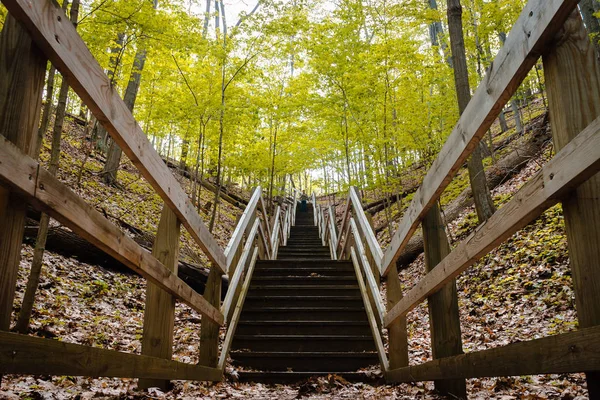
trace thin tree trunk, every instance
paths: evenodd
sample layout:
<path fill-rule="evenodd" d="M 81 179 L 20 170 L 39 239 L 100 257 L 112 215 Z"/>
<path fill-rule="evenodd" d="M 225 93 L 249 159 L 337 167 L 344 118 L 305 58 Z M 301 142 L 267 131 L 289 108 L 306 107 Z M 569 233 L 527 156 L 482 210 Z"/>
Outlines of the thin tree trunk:
<path fill-rule="evenodd" d="M 49 225 L 49 215 L 42 213 L 29 277 L 21 308 L 15 330 L 21 333 L 26 333 L 28 329 L 36 292 L 38 287 L 41 273 Z M 64 121 L 69 86 L 63 76 L 60 92 L 53 131 L 50 161 L 48 171 L 52 176 L 56 176 L 59 166 L 60 151 L 62 130 Z M 70 17 L 72 23 L 76 26 L 78 17 L 79 7 L 79 0 L 74 0 L 71 8 Z M 62 8 L 68 7 L 64 3 Z"/>
<path fill-rule="evenodd" d="M 144 68 L 147 55 L 146 48 L 140 48 L 136 53 L 129 81 L 124 96 L 124 101 L 129 111 L 133 112 L 141 81 L 141 74 Z M 122 150 L 116 142 L 112 141 L 108 153 L 105 165 L 102 172 L 104 183 L 111 185 L 115 185 L 117 182 L 117 175 L 122 155 Z M 155 10 L 158 6 L 158 0 L 154 0 L 153 6 Z"/>
<path fill-rule="evenodd" d="M 455 83 L 457 93 L 460 115 L 464 112 L 471 98 L 469 83 L 462 24 L 462 7 L 459 0 L 448 0 L 448 21 L 453 59 Z M 473 152 L 468 162 L 469 177 L 474 196 L 478 218 L 480 222 L 486 221 L 495 211 L 495 209 L 487 183 L 484 171 L 480 145 Z"/>

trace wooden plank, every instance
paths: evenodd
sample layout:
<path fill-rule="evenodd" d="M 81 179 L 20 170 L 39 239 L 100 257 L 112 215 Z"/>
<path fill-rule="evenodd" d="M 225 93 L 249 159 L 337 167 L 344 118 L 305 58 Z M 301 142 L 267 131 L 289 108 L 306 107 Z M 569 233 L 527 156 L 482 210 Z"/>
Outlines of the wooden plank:
<path fill-rule="evenodd" d="M 343 253 L 343 248 L 339 248 L 342 242 L 342 237 L 347 229 L 347 225 L 348 215 L 350 211 L 351 207 L 351 201 L 349 197 L 345 205 L 343 216 L 341 223 L 339 233 L 339 235 L 337 239 L 336 252 L 338 258 L 341 258 Z"/>
<path fill-rule="evenodd" d="M 211 321 L 205 320 L 201 320 L 201 327 L 200 337 L 199 360 L 198 364 L 210 367 L 216 367 L 218 360 L 219 336 L 219 325 L 215 324 Z M 209 303 L 218 308 L 220 304 L 222 284 L 221 279 L 221 273 L 213 266 L 210 270 L 207 280 L 204 293 L 204 297 Z"/>
<path fill-rule="evenodd" d="M 385 253 L 381 271 L 383 276 L 387 275 L 391 264 L 396 261 L 426 213 L 439 198 L 454 176 L 466 160 L 495 120 L 503 107 L 513 94 L 526 76 L 550 41 L 561 28 L 569 15 L 579 2 L 575 0 L 530 0 L 524 8 L 501 50 L 490 67 L 488 72 L 423 181 L 404 215 L 401 223 Z"/>
<path fill-rule="evenodd" d="M 229 325 L 219 358 L 218 367 L 220 370 L 224 370 L 226 362 L 233 340 L 247 293 L 249 289 L 254 270 L 258 256 L 258 248 L 255 247 L 250 263 L 247 274 L 242 287 L 242 290 L 238 299 L 231 321 Z"/>
<path fill-rule="evenodd" d="M 264 200 L 264 198 L 261 194 L 260 201 L 260 206 L 263 216 L 264 231 L 269 239 L 271 236 L 271 229 L 269 223 L 269 219 L 266 207 Z"/>
<path fill-rule="evenodd" d="M 600 170 L 600 117 L 592 123 L 545 165 L 540 172 L 518 191 L 510 201 L 501 208 L 486 222 L 478 227 L 470 236 L 465 239 L 409 292 L 404 297 L 385 317 L 385 325 L 388 326 L 397 318 L 404 315 L 450 280 L 456 277 L 479 259 L 512 235 L 538 217 L 541 213 L 554 204 L 567 192 L 584 182 Z"/>
<path fill-rule="evenodd" d="M 267 260 L 271 259 L 269 248 L 269 241 L 268 237 L 266 233 L 263 229 L 263 225 L 261 223 L 259 226 L 259 255 L 261 259 L 265 259 Z M 261 255 L 261 252 L 265 252 L 263 253 Z"/>
<path fill-rule="evenodd" d="M 362 204 L 355 187 L 351 187 L 349 195 L 354 213 L 355 221 L 359 228 L 361 233 L 365 239 L 376 266 L 377 270 L 381 270 L 381 265 L 383 257 L 383 252 L 371 227 L 362 207 Z"/>
<path fill-rule="evenodd" d="M 260 224 L 258 219 L 256 219 L 245 245 L 242 255 L 239 261 L 232 279 L 229 284 L 227 292 L 221 310 L 227 321 L 230 319 L 230 313 L 234 304 L 236 290 L 242 278 L 249 255 L 254 244 L 254 240 L 258 231 Z"/>
<path fill-rule="evenodd" d="M 409 366 L 408 337 L 407 324 L 406 317 L 402 317 L 393 322 L 388 328 L 388 348 L 390 369 L 394 369 Z M 387 277 L 386 287 L 387 293 L 387 310 L 393 308 L 403 297 L 400 279 L 399 278 L 396 265 L 393 265 Z"/>
<path fill-rule="evenodd" d="M 23 154 L 13 145 L 0 135 L 0 179 L 26 197 L 34 207 L 48 214 L 100 249 L 178 298 L 219 325 L 223 324 L 224 317 L 217 308 L 211 306 L 196 292 L 132 239 L 126 235 L 106 218 L 48 172 L 41 168 L 37 162 Z"/>
<path fill-rule="evenodd" d="M 377 310 L 377 317 L 379 326 L 383 324 L 383 317 L 385 314 L 385 310 L 381 298 L 378 285 L 373 274 L 372 269 L 368 260 L 366 254 L 360 235 L 359 231 L 354 218 L 350 219 L 349 227 L 354 237 L 354 242 L 363 267 L 370 291 L 373 295 L 374 302 Z"/>
<path fill-rule="evenodd" d="M 557 150 L 561 149 L 584 128 L 600 116 L 600 65 L 596 51 L 590 40 L 579 12 L 574 11 L 555 39 L 556 45 L 543 56 L 544 67 L 553 140 Z M 600 174 L 596 174 L 566 196 L 562 201 L 567 238 L 579 326 L 583 328 L 600 324 Z M 592 372 L 586 371 L 588 394 L 591 399 L 600 399 L 600 371 Z"/>
<path fill-rule="evenodd" d="M 218 369 L 182 363 L 175 361 L 115 351 L 35 337 L 5 332 L 0 332 L 0 373 L 7 374 L 21 374 L 130 378 L 212 381 L 222 381 L 222 371 Z"/>
<path fill-rule="evenodd" d="M 385 374 L 389 369 L 389 365 L 380 331 L 372 308 L 370 302 L 366 287 L 360 270 L 360 266 L 354 247 L 350 247 L 350 253 L 355 271 L 365 310 L 367 314 L 371 330 L 376 346 L 378 356 L 382 370 Z"/>
<path fill-rule="evenodd" d="M 456 280 L 454 279 L 449 281 L 439 290 L 428 297 L 428 308 L 432 356 L 433 360 L 458 355 L 463 353 L 459 310 Z M 438 203 L 429 209 L 422 222 L 425 259 L 425 267 L 426 273 L 430 273 L 451 251 L 450 245 L 445 230 Z M 468 398 L 465 379 L 443 379 L 434 381 L 435 390 L 445 396 L 452 396 L 463 399 Z"/>
<path fill-rule="evenodd" d="M 224 251 L 225 256 L 227 260 L 227 271 L 231 266 L 232 262 L 237 250 L 242 242 L 245 233 L 251 222 L 251 220 L 255 214 L 263 191 L 259 185 L 254 191 L 235 229 L 229 242 Z"/>
<path fill-rule="evenodd" d="M 27 32 L 12 16 L 7 15 L 0 37 L 0 133 L 28 155 L 37 159 L 41 142 L 37 132 L 40 116 L 42 94 L 47 61 L 32 41 Z M 26 216 L 26 204 L 7 190 L 1 190 L 0 196 L 0 330 L 9 330 L 17 280 Z"/>
<path fill-rule="evenodd" d="M 152 282 L 147 282 L 146 295 L 144 313 L 142 343 L 142 355 L 172 360 L 175 311 L 175 298 L 169 293 L 163 290 Z M 152 255 L 173 273 L 177 274 L 179 256 L 180 222 L 174 212 L 165 205 L 163 209 L 154 245 L 152 251 Z M 142 389 L 147 389 L 151 387 L 157 387 L 164 391 L 169 390 L 170 380 L 140 379 L 137 386 Z"/>
<path fill-rule="evenodd" d="M 281 207 L 277 206 L 274 216 L 273 226 L 271 228 L 271 249 L 275 249 L 276 244 L 277 246 L 278 244 L 276 241 L 276 236 L 278 239 L 279 233 L 280 217 L 280 213 Z"/>
<path fill-rule="evenodd" d="M 392 370 L 386 373 L 386 381 L 392 383 L 426 381 L 441 379 L 494 377 L 505 376 L 516 376 L 540 374 L 558 374 L 600 370 L 600 326 L 585 328 L 577 331 L 539 339 L 511 344 L 501 347 L 435 360 L 419 365 Z"/>
<path fill-rule="evenodd" d="M 190 234 L 210 259 L 223 273 L 227 272 L 226 258 L 222 250 L 199 216 L 190 200 L 153 147 L 110 81 L 62 10 L 48 0 L 2 0 L 9 11 L 30 33 L 35 42 L 44 52 L 106 130 L 162 198 L 177 215 Z"/>

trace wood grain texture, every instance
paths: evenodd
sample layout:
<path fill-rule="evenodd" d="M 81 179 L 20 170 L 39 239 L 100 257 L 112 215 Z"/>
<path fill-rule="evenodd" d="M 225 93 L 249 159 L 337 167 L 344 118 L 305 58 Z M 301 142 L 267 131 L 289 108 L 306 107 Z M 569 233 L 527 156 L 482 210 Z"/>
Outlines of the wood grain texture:
<path fill-rule="evenodd" d="M 565 192 L 573 189 L 600 171 L 600 117 L 591 124 L 566 146 L 551 160 L 499 210 L 485 223 L 481 225 L 463 241 L 412 289 L 404 297 L 385 317 L 385 325 L 389 326 L 395 319 L 407 313 L 431 294 L 436 292 L 449 280 L 455 278 L 491 250 L 539 216 L 545 210 L 556 203 Z"/>
<path fill-rule="evenodd" d="M 530 0 L 524 8 L 502 48 L 491 65 L 487 74 L 471 100 L 416 193 L 389 245 L 385 252 L 381 271 L 382 275 L 386 276 L 392 263 L 397 259 L 427 212 L 435 203 L 491 125 L 549 43 L 564 23 L 577 4 L 577 0 Z"/>
<path fill-rule="evenodd" d="M 219 336 L 219 325 L 207 320 L 202 320 L 201 325 L 199 360 L 198 364 L 214 368 L 217 366 L 218 358 Z M 221 275 L 217 268 L 212 267 L 209 273 L 204 294 L 204 298 L 214 307 L 219 308 L 221 296 L 221 287 L 222 289 Z"/>
<path fill-rule="evenodd" d="M 80 97 L 97 119 L 162 198 L 176 214 L 191 235 L 213 263 L 225 274 L 227 270 L 225 254 L 201 219 L 188 197 L 153 147 L 104 72 L 61 9 L 55 6 L 53 2 L 45 0 L 3 0 L 3 3 L 12 15 L 28 30 L 38 47 L 42 50 L 61 73 L 72 88 Z"/>
<path fill-rule="evenodd" d="M 222 380 L 222 371 L 218 369 L 182 363 L 170 360 L 114 351 L 53 340 L 5 332 L 0 332 L 0 373 L 13 374 L 56 375 L 102 377 L 165 379 L 218 381 Z"/>
<path fill-rule="evenodd" d="M 34 158 L 38 156 L 40 141 L 37 131 L 40 118 L 42 92 L 47 61 L 32 41 L 28 33 L 12 16 L 7 15 L 0 37 L 0 134 L 12 142 L 24 153 Z M 9 328 L 20 260 L 26 213 L 26 204 L 12 192 L 3 189 L 0 193 L 0 250 L 0 330 L 8 330 Z"/>
<path fill-rule="evenodd" d="M 175 298 L 170 294 L 151 282 L 147 282 L 142 341 L 142 355 L 172 360 L 175 311 Z M 152 255 L 173 273 L 177 274 L 179 256 L 180 222 L 174 212 L 164 205 L 154 245 L 152 251 Z M 170 382 L 166 380 L 142 379 L 138 383 L 138 387 L 144 389 L 152 387 L 157 387 L 164 391 L 169 390 Z"/>
<path fill-rule="evenodd" d="M 458 298 L 455 279 L 451 279 L 439 290 L 428 297 L 428 311 L 429 315 L 432 358 L 437 359 L 463 354 Z M 426 273 L 430 273 L 451 251 L 450 246 L 445 230 L 438 204 L 436 202 L 430 209 L 423 219 L 423 231 Z M 454 398 L 467 399 L 465 379 L 444 379 L 442 380 L 435 380 L 434 384 L 437 391 L 444 395 Z"/>
<path fill-rule="evenodd" d="M 224 319 L 219 310 L 208 303 L 196 292 L 132 239 L 67 187 L 46 171 L 34 160 L 26 156 L 4 138 L 0 136 L 0 180 L 26 198 L 35 208 L 47 213 L 52 217 L 71 229 L 77 234 L 147 279 L 156 284 L 211 320 L 219 324 L 223 324 Z"/>
<path fill-rule="evenodd" d="M 581 372 L 585 370 L 600 370 L 600 327 L 597 326 L 559 335 L 528 341 L 511 344 L 501 347 L 435 360 L 416 366 L 412 366 L 389 371 L 386 375 L 386 380 L 393 383 L 438 380 L 437 379 L 497 377 L 502 376 L 515 376 L 541 374 L 555 374 Z"/>
<path fill-rule="evenodd" d="M 388 328 L 389 358 L 390 368 L 393 369 L 404 367 L 409 365 L 408 345 L 408 337 L 406 317 L 402 317 L 395 320 Z M 387 277 L 387 311 L 391 309 L 403 298 L 401 284 L 396 267 L 397 266 L 393 264 Z"/>
<path fill-rule="evenodd" d="M 591 43 L 579 13 L 574 12 L 555 38 L 553 49 L 543 56 L 553 140 L 557 149 L 563 149 L 585 127 L 600 116 L 600 66 L 595 49 Z M 600 174 L 596 174 L 572 192 L 566 193 L 562 203 L 564 212 L 570 260 L 579 326 L 588 327 L 600 324 Z M 587 372 L 588 391 L 591 398 L 600 398 L 600 372 Z M 574 168 L 573 164 L 565 168 Z"/>

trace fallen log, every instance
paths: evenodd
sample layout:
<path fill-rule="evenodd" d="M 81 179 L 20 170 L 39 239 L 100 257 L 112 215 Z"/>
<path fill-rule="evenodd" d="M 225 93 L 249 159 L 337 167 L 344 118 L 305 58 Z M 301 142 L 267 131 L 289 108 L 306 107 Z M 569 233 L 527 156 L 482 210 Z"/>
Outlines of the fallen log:
<path fill-rule="evenodd" d="M 537 156 L 551 139 L 547 116 L 547 114 L 538 120 L 534 132 L 530 138 L 522 143 L 516 143 L 514 149 L 507 155 L 486 170 L 486 177 L 490 190 L 494 189 L 520 172 L 527 164 L 531 159 Z M 465 209 L 474 204 L 470 185 L 455 199 L 448 204 L 443 210 L 442 216 L 445 224 L 455 221 Z M 403 252 L 397 260 L 397 266 L 399 270 L 405 268 L 417 258 L 423 251 L 423 238 L 421 233 L 417 233 L 408 242 Z M 387 228 L 389 223 L 385 222 L 375 228 L 376 234 Z"/>
<path fill-rule="evenodd" d="M 232 192 L 228 191 L 226 187 L 221 187 L 220 198 L 239 208 L 243 210 L 248 205 L 248 200 L 243 198 Z M 163 160 L 167 166 L 176 170 L 186 178 L 193 180 L 194 178 L 193 174 L 189 167 L 186 166 L 183 170 L 180 167 L 179 163 L 172 160 L 168 160 L 164 157 Z M 215 194 L 217 190 L 217 186 L 205 179 L 198 178 L 198 183 Z"/>

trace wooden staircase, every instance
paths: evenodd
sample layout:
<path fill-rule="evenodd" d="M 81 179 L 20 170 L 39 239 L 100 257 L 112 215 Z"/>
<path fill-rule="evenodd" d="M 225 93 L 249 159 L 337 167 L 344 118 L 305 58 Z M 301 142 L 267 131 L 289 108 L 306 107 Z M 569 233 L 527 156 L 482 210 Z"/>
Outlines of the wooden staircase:
<path fill-rule="evenodd" d="M 316 375 L 338 374 L 352 380 L 363 380 L 367 376 L 356 370 L 379 363 L 374 343 L 354 269 L 351 261 L 335 261 L 331 259 L 329 247 L 323 246 L 317 228 L 314 224 L 312 206 L 308 211 L 298 211 L 296 215 L 296 225 L 291 228 L 291 233 L 286 246 L 280 247 L 277 260 L 258 260 L 242 312 L 230 355 L 234 364 L 247 370 L 239 373 L 241 380 L 261 382 L 290 382 Z"/>

